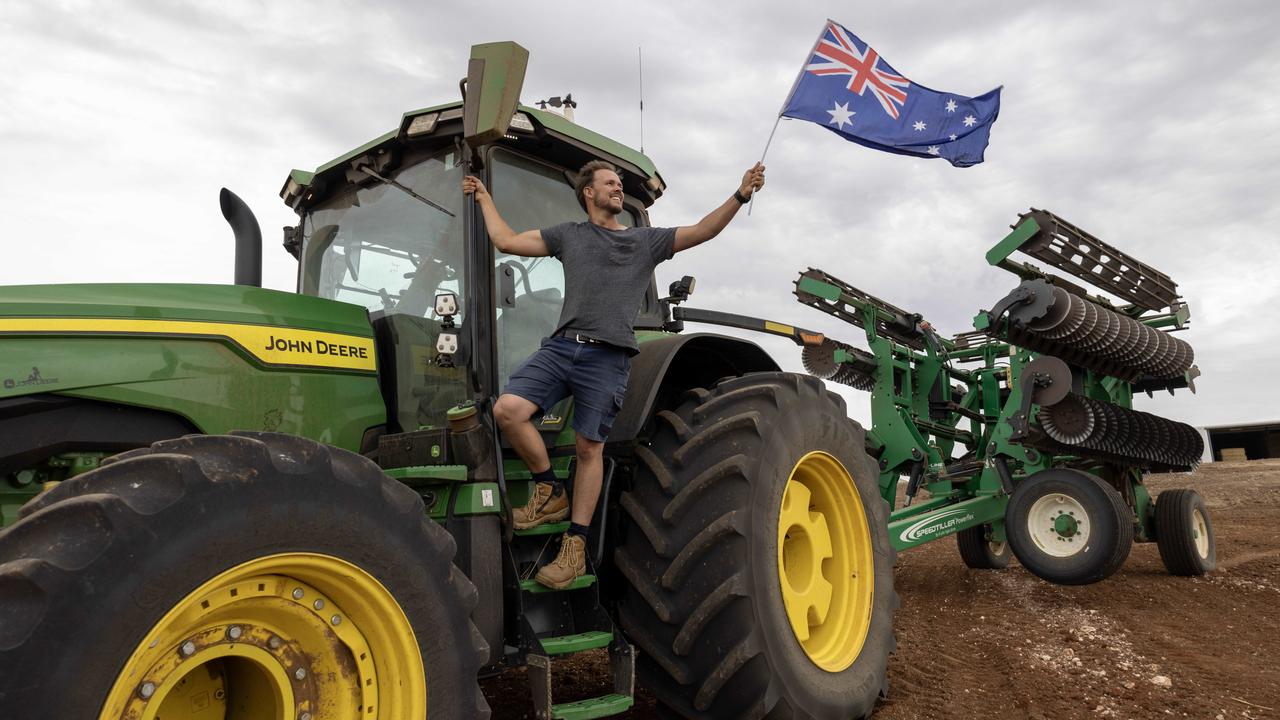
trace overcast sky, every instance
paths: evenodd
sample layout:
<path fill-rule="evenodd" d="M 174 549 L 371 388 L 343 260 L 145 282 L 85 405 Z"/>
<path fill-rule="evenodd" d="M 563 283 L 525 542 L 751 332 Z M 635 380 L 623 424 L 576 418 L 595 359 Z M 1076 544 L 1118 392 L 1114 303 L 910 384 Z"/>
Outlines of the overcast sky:
<path fill-rule="evenodd" d="M 762 149 L 779 107 L 827 16 L 846 25 L 915 83 L 972 96 L 1003 84 L 1003 103 L 983 165 L 968 168 L 865 150 L 807 122 L 783 121 L 767 158 L 768 184 L 750 217 L 741 214 L 721 237 L 659 268 L 660 287 L 686 273 L 699 278 L 691 305 L 752 314 L 808 326 L 861 345 L 861 331 L 796 303 L 789 291 L 798 272 L 813 265 L 929 319 L 946 335 L 970 329 L 971 318 L 1017 285 L 1014 276 L 986 265 L 983 256 L 1027 207 L 1047 208 L 1172 276 L 1193 310 L 1192 329 L 1183 335 L 1197 350 L 1199 394 L 1137 402 L 1142 409 L 1198 424 L 1280 419 L 1276 369 L 1280 368 L 1280 43 L 1280 5 L 1258 2 L 689 3 L 7 2 L 0 4 L 0 195 L 4 233 L 0 284 L 115 281 L 224 283 L 232 280 L 233 239 L 217 208 L 217 192 L 225 185 L 250 203 L 265 231 L 264 285 L 293 291 L 296 263 L 279 247 L 280 227 L 297 221 L 277 196 L 290 167 L 311 169 L 397 126 L 403 111 L 456 99 L 470 44 L 515 39 L 531 52 L 522 101 L 573 93 L 579 123 L 633 146 L 639 146 L 637 47 L 644 47 L 644 144 L 670 188 L 650 212 L 655 225 L 691 224 L 727 197 Z M 798 351 L 785 340 L 758 339 L 787 369 L 799 369 Z M 866 395 L 847 389 L 855 417 L 866 418 Z"/>

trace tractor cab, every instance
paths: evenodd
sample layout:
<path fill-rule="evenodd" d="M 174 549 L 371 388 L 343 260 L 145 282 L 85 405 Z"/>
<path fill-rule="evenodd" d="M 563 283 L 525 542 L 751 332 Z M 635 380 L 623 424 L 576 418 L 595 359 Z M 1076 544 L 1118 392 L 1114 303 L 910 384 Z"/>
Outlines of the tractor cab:
<path fill-rule="evenodd" d="M 509 255 L 493 249 L 477 214 L 473 222 L 460 185 L 467 168 L 484 181 L 509 224 L 518 232 L 586 218 L 573 193 L 572 178 L 580 166 L 593 159 L 607 160 L 621 168 L 628 197 L 619 221 L 628 226 L 648 224 L 645 208 L 660 195 L 664 183 L 647 157 L 575 125 L 558 114 L 521 106 L 501 138 L 474 150 L 464 142 L 463 102 L 406 113 L 399 129 L 310 173 L 292 172 L 281 195 L 301 215 L 298 227 L 287 229 L 285 246 L 299 258 L 298 292 L 365 306 L 376 331 L 389 432 L 408 432 L 423 426 L 443 427 L 447 410 L 485 390 L 500 390 L 516 365 L 555 329 L 563 303 L 564 279 L 559 261 L 549 257 L 528 258 Z M 435 310 L 435 297 L 450 292 L 457 298 L 458 348 L 447 361 L 439 357 L 437 342 L 444 319 Z M 660 328 L 663 320 L 653 282 L 636 326 Z M 564 419 L 564 412 L 550 412 L 549 417 Z"/>

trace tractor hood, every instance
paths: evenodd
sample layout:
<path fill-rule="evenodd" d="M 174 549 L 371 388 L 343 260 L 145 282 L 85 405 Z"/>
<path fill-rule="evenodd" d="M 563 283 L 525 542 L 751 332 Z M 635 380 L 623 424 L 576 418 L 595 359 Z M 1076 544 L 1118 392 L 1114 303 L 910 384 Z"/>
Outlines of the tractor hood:
<path fill-rule="evenodd" d="M 117 318 L 163 320 L 210 321 L 303 328 L 372 337 L 372 333 L 365 309 L 359 306 L 285 292 L 244 286 L 187 284 L 68 284 L 58 285 L 0 286 L 0 318 Z M 8 327 L 0 326 L 0 332 L 9 331 Z"/>
<path fill-rule="evenodd" d="M 214 340 L 232 349 L 252 363 L 264 368 L 321 369 L 375 373 L 373 334 L 365 309 L 351 304 L 254 287 L 183 284 L 86 284 L 0 287 L 0 342 L 30 338 Z M 18 372 L 24 368 L 0 368 L 0 372 Z"/>
<path fill-rule="evenodd" d="M 365 431 L 386 421 L 379 389 L 373 332 L 364 307 L 248 286 L 177 284 L 86 284 L 0 287 L 0 413 L 30 410 L 24 396 L 63 396 L 104 406 L 130 406 L 181 417 L 196 431 L 215 434 L 239 430 L 270 430 L 314 437 L 347 449 L 359 449 Z"/>

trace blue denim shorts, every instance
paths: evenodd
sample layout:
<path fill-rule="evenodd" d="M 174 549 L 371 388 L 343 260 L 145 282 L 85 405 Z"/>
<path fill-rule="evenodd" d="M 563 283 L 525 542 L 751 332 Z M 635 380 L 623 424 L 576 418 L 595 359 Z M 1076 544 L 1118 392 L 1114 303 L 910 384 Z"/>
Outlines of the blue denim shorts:
<path fill-rule="evenodd" d="M 565 337 L 555 337 L 542 340 L 541 347 L 512 372 L 505 393 L 516 395 L 532 402 L 544 413 L 566 396 L 574 397 L 573 428 L 580 435 L 592 441 L 603 441 L 607 438 L 625 397 L 631 364 L 630 354 L 625 350 L 614 346 L 584 343 Z"/>

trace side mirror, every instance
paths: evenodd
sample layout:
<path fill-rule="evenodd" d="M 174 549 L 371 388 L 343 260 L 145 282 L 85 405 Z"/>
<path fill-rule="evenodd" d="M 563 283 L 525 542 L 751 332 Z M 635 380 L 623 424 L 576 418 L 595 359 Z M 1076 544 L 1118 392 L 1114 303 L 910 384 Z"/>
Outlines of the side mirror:
<path fill-rule="evenodd" d="M 515 42 L 507 41 L 472 46 L 466 81 L 463 115 L 465 141 L 473 148 L 498 140 L 506 134 L 517 107 L 528 60 L 528 51 Z"/>

